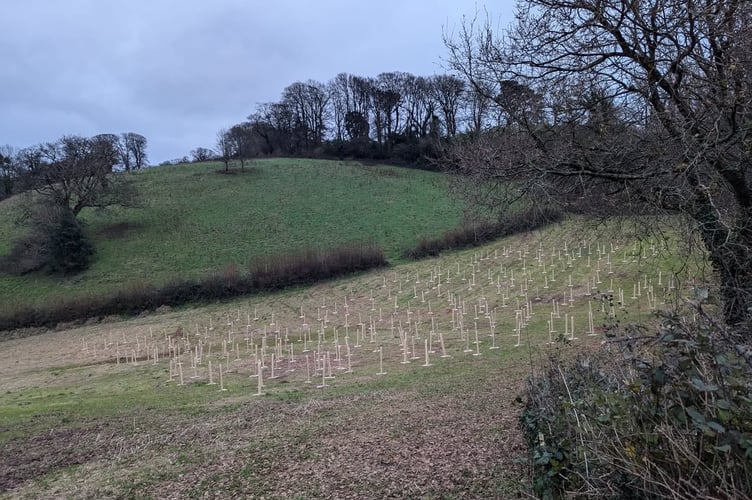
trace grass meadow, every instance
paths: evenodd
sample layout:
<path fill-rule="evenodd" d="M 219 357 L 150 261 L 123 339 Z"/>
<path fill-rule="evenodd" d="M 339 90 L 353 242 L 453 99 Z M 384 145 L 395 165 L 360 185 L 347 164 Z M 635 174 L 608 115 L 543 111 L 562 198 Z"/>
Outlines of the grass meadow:
<path fill-rule="evenodd" d="M 140 195 L 140 207 L 85 211 L 82 216 L 97 251 L 93 263 L 84 273 L 63 280 L 38 274 L 18 277 L 0 276 L 0 304 L 37 303 L 83 294 L 88 295 L 108 294 L 120 288 L 147 283 L 158 285 L 177 280 L 196 278 L 232 265 L 243 268 L 254 258 L 291 252 L 302 249 L 325 249 L 352 242 L 372 242 L 382 247 L 390 261 L 398 261 L 404 250 L 414 245 L 420 236 L 436 236 L 459 224 L 464 207 L 447 195 L 444 177 L 435 173 L 384 166 L 366 166 L 355 163 L 302 159 L 269 159 L 252 162 L 243 173 L 236 168 L 226 175 L 220 163 L 189 164 L 148 169 L 130 175 Z M 22 209 L 22 199 L 15 197 L 0 203 L 0 254 L 9 251 L 11 239 L 22 233 L 14 223 Z"/>
<path fill-rule="evenodd" d="M 529 496 L 529 453 L 516 423 L 523 406 L 517 400 L 528 377 L 552 349 L 574 353 L 596 348 L 616 324 L 651 321 L 655 312 L 684 300 L 702 268 L 651 239 L 638 239 L 624 230 L 589 232 L 581 220 L 571 220 L 548 228 L 507 238 L 476 248 L 304 288 L 7 340 L 0 345 L 0 494 L 11 498 L 234 498 L 511 498 Z"/>

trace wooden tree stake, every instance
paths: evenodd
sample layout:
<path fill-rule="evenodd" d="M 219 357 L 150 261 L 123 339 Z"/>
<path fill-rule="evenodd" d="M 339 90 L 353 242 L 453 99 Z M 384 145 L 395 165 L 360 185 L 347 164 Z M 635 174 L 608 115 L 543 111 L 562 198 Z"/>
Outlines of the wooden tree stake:
<path fill-rule="evenodd" d="M 223 384 L 223 374 L 222 365 L 220 362 L 219 366 L 220 386 L 219 390 L 222 391 L 226 391 Z"/>
<path fill-rule="evenodd" d="M 422 366 L 426 367 L 431 366 L 432 366 L 430 362 L 429 357 L 428 339 L 424 339 L 425 358 L 425 362 Z"/>
<path fill-rule="evenodd" d="M 258 377 L 257 382 L 257 391 L 256 396 L 260 396 L 264 394 L 262 391 L 263 385 L 263 378 L 262 371 L 263 369 L 261 360 L 258 360 L 256 364 L 257 368 Z"/>
<path fill-rule="evenodd" d="M 309 355 L 306 354 L 305 358 L 306 360 L 306 379 L 305 383 L 311 383 L 310 368 L 309 359 Z"/>
<path fill-rule="evenodd" d="M 443 334 L 440 330 L 439 335 L 440 345 L 442 353 L 441 357 L 444 358 L 448 358 L 452 356 L 446 353 L 445 345 L 444 341 Z"/>
<path fill-rule="evenodd" d="M 386 373 L 383 368 L 383 346 L 379 346 L 379 355 L 380 369 L 377 375 L 385 375 Z"/>

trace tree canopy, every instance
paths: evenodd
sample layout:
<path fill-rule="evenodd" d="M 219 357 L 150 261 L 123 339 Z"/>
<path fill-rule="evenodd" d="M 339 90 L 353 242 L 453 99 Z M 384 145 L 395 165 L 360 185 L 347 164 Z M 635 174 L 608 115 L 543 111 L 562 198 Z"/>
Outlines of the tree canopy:
<path fill-rule="evenodd" d="M 646 208 L 683 214 L 693 221 L 719 274 L 726 321 L 735 326 L 749 320 L 752 304 L 752 184 L 750 174 L 752 35 L 752 6 L 747 2 L 731 1 L 532 0 L 519 3 L 516 23 L 499 33 L 490 22 L 478 25 L 476 20 L 465 22 L 459 36 L 447 39 L 451 68 L 463 75 L 476 92 L 491 102 L 501 117 L 493 132 L 453 148 L 447 160 L 467 179 L 500 187 L 486 191 L 476 200 L 490 206 L 503 207 L 521 198 L 567 205 L 587 197 L 587 205 L 625 210 Z"/>
<path fill-rule="evenodd" d="M 120 163 L 116 142 L 117 136 L 101 135 L 90 138 L 72 135 L 63 137 L 56 141 L 39 145 L 21 150 L 16 157 L 15 164 L 19 177 L 29 189 L 33 189 L 45 199 L 53 204 L 65 207 L 76 217 L 84 207 L 102 208 L 112 205 L 126 205 L 134 203 L 134 193 L 129 184 L 123 177 L 113 175 L 113 168 Z"/>

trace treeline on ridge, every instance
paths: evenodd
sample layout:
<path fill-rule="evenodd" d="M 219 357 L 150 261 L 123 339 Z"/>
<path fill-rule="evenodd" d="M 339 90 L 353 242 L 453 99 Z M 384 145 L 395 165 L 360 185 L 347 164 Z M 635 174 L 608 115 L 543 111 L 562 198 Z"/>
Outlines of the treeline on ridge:
<path fill-rule="evenodd" d="M 383 72 L 374 78 L 341 73 L 326 83 L 313 80 L 293 83 L 284 88 L 280 101 L 260 103 L 245 121 L 219 130 L 215 147 L 197 147 L 188 156 L 164 163 L 217 160 L 223 161 L 228 169 L 231 160 L 240 160 L 242 165 L 245 159 L 260 156 L 306 156 L 383 161 L 422 168 L 435 168 L 434 163 L 425 160 L 436 156 L 440 148 L 441 139 L 451 138 L 459 133 L 479 131 L 494 120 L 490 100 L 470 88 L 464 80 L 452 75 L 415 76 L 409 72 Z"/>

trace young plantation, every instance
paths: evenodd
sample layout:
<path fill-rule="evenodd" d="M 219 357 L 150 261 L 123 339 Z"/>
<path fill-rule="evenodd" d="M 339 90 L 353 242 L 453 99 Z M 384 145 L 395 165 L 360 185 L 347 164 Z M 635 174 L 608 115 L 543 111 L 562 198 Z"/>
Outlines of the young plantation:
<path fill-rule="evenodd" d="M 278 498 L 425 496 L 515 497 L 527 491 L 527 451 L 518 423 L 522 406 L 515 402 L 531 369 L 546 352 L 564 343 L 595 349 L 622 322 L 650 322 L 654 312 L 682 301 L 699 280 L 696 267 L 655 241 L 636 239 L 621 231 L 590 233 L 572 221 L 538 232 L 507 238 L 487 246 L 302 289 L 182 311 L 175 311 L 5 341 L 0 350 L 0 441 L 6 451 L 0 459 L 0 490 L 12 497 L 257 497 Z"/>

